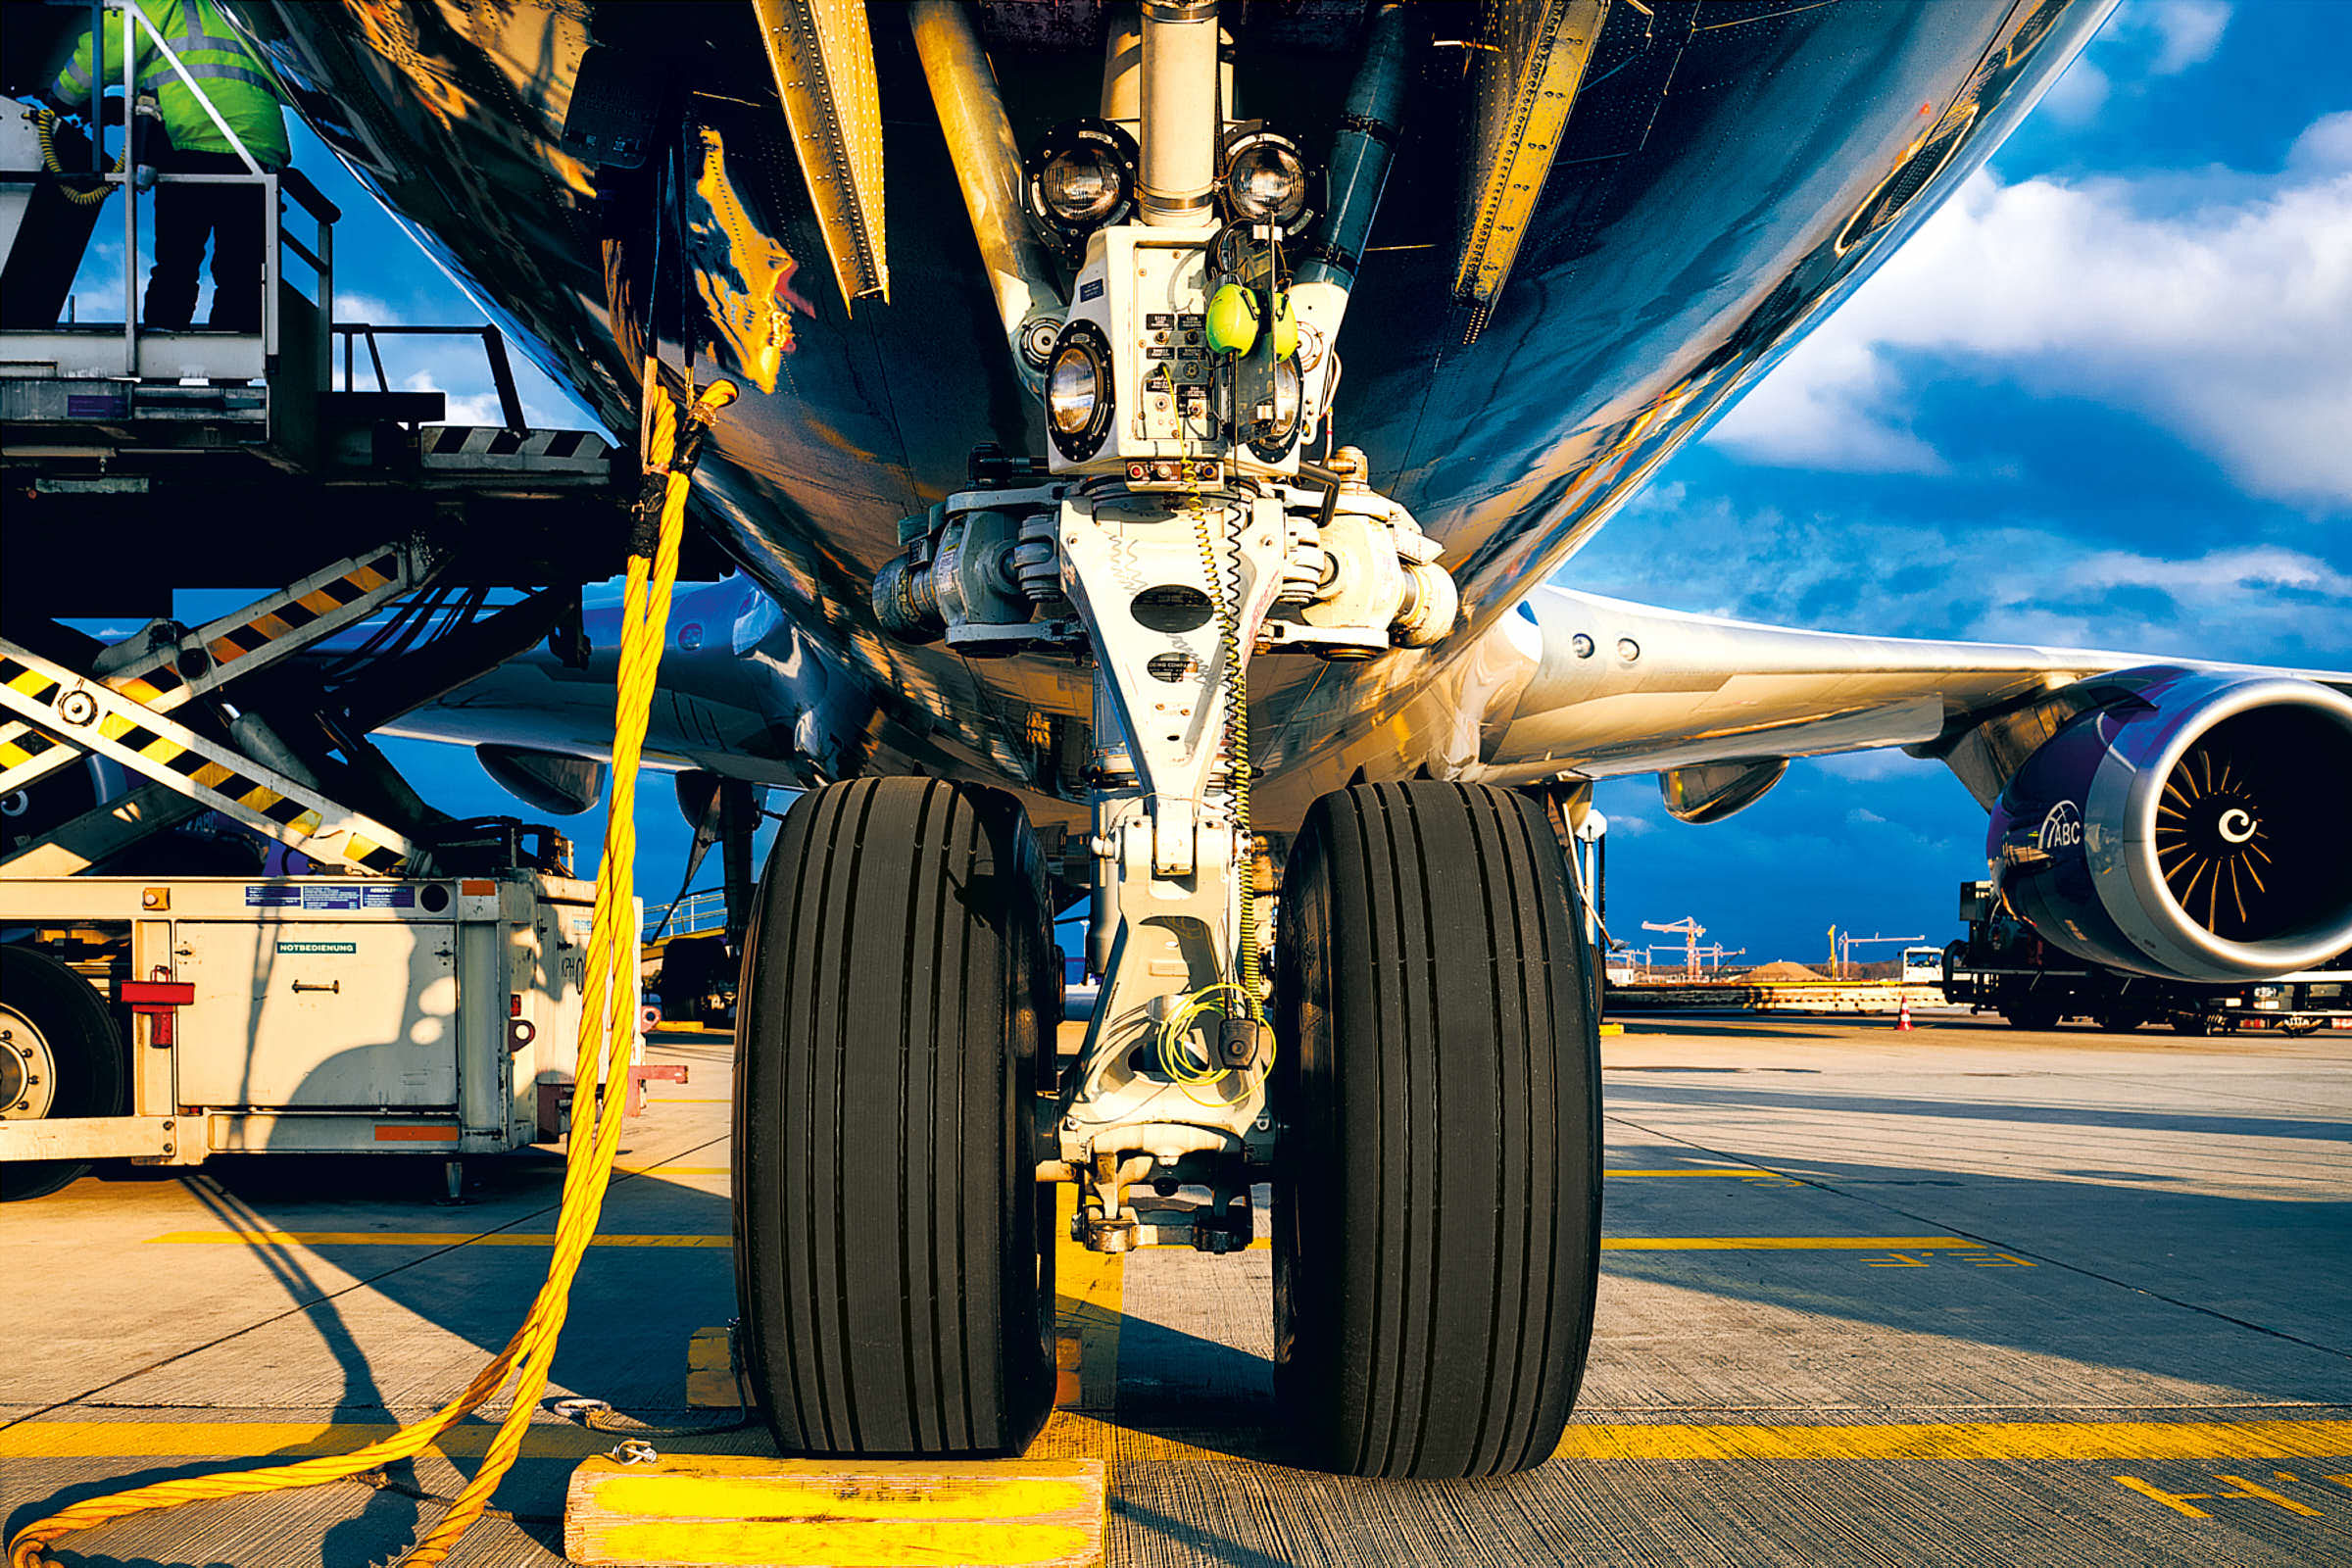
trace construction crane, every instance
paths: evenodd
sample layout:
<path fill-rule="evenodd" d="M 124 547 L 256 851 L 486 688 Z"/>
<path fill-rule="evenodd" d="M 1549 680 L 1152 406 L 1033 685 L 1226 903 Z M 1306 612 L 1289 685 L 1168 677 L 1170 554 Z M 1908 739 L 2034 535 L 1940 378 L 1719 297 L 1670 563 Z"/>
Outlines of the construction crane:
<path fill-rule="evenodd" d="M 1874 935 L 1867 937 L 1857 937 L 1847 933 L 1840 933 L 1833 926 L 1831 932 L 1834 944 L 1833 958 L 1833 978 L 1844 978 L 1844 970 L 1851 965 L 1851 949 L 1856 946 L 1890 943 L 1913 943 L 1926 941 L 1924 936 L 1895 936 Z"/>
<path fill-rule="evenodd" d="M 1676 921 L 1667 923 L 1642 922 L 1642 929 L 1665 933 L 1678 933 L 1686 935 L 1686 969 L 1689 976 L 1694 979 L 1699 975 L 1698 949 L 1698 938 L 1705 934 L 1705 928 L 1697 924 L 1694 918 L 1687 915 Z"/>

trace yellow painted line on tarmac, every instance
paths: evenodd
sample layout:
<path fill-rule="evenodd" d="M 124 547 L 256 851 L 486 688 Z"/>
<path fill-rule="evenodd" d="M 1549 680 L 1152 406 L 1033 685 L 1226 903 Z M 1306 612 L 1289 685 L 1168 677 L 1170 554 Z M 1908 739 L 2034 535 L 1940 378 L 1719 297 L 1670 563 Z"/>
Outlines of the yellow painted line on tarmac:
<path fill-rule="evenodd" d="M 1652 1238 L 1615 1237 L 1600 1240 L 1602 1251 L 1715 1250 L 1985 1250 L 1986 1243 L 1956 1237 L 1674 1237 Z M 1270 1247 L 1268 1238 L 1254 1237 L 1245 1250 L 1263 1250 Z"/>
<path fill-rule="evenodd" d="M 650 1104 L 732 1104 L 731 1099 L 723 1097 L 710 1098 L 660 1097 L 646 1096 L 644 1102 Z"/>
<path fill-rule="evenodd" d="M 1076 1341 L 1077 1410 L 1106 1415 L 1115 1410 L 1120 1332 L 1123 1324 L 1123 1271 L 1125 1254 L 1093 1252 L 1071 1237 L 1071 1223 L 1077 1211 L 1077 1189 L 1067 1183 L 1056 1186 L 1055 1273 L 1057 1338 Z M 1069 1412 L 1056 1410 L 1056 1420 Z"/>
<path fill-rule="evenodd" d="M 2063 1461 L 2334 1458 L 2352 1455 L 2352 1420 L 1925 1423 L 1857 1425 L 1571 1424 L 1554 1457 L 1580 1460 Z M 304 1456 L 350 1451 L 398 1430 L 389 1424 L 307 1422 L 30 1421 L 0 1429 L 0 1459 Z M 1228 1462 L 1236 1456 L 1204 1443 L 1122 1428 L 1113 1421 L 1078 1410 L 1055 1411 L 1029 1457 L 1105 1457 L 1123 1461 Z M 611 1449 L 613 1436 L 568 1425 L 534 1424 L 525 1435 L 524 1455 L 576 1459 Z M 448 1430 L 433 1446 L 451 1458 L 480 1457 L 496 1429 L 487 1424 L 466 1424 Z M 701 1440 L 671 1437 L 661 1441 L 664 1449 L 683 1451 Z"/>
<path fill-rule="evenodd" d="M 497 1232 L 479 1233 L 224 1230 L 172 1232 L 149 1239 L 156 1245 L 427 1246 L 551 1247 L 555 1233 Z M 1707 1237 L 1603 1238 L 1601 1250 L 1984 1250 L 1985 1243 L 1953 1236 L 1835 1237 Z M 1065 1241 L 1057 1254 L 1058 1292 L 1080 1307 L 1116 1316 L 1121 1286 L 1116 1254 L 1100 1254 Z M 599 1234 L 589 1245 L 612 1248 L 726 1248 L 732 1245 L 731 1233 L 678 1234 Z M 1262 1236 L 1249 1245 L 1257 1250 L 1269 1246 Z"/>
<path fill-rule="evenodd" d="M 1852 1460 L 2069 1460 L 2329 1457 L 2352 1451 L 2352 1421 L 2263 1420 L 2240 1422 L 2036 1422 L 1760 1426 L 1746 1425 L 1570 1425 L 1554 1457 L 1577 1459 L 1690 1460 L 1747 1459 Z"/>
<path fill-rule="evenodd" d="M 1750 1178 L 1775 1177 L 1782 1173 L 1758 1167 L 1727 1167 L 1723 1168 L 1628 1168 L 1603 1170 L 1605 1179 L 1654 1177 Z M 615 1173 L 638 1175 L 685 1175 L 708 1176 L 732 1174 L 728 1166 L 615 1165 Z"/>
<path fill-rule="evenodd" d="M 237 1230 L 229 1231 L 180 1231 L 150 1238 L 150 1244 L 211 1244 L 307 1246 L 469 1246 L 520 1248 L 551 1248 L 557 1239 L 554 1233 L 496 1232 L 482 1233 L 309 1232 Z M 726 1248 L 732 1245 L 731 1234 L 599 1234 L 591 1239 L 589 1246 L 614 1248 Z"/>
<path fill-rule="evenodd" d="M 400 1428 L 384 1424 L 299 1422 L 60 1421 L 32 1420 L 0 1430 L 0 1458 L 151 1458 L 196 1456 L 300 1457 L 348 1452 L 394 1434 Z M 535 1424 L 526 1431 L 522 1451 L 526 1456 L 579 1458 L 612 1449 L 615 1437 L 572 1425 Z M 497 1429 L 493 1424 L 465 1424 L 445 1431 L 431 1446 L 444 1455 L 461 1458 L 481 1457 Z M 664 1438 L 665 1448 L 684 1440 Z"/>
<path fill-rule="evenodd" d="M 1603 1238 L 1601 1250 L 1874 1250 L 1904 1249 L 1982 1250 L 1985 1243 L 1950 1236 L 1906 1237 L 1750 1237 Z"/>

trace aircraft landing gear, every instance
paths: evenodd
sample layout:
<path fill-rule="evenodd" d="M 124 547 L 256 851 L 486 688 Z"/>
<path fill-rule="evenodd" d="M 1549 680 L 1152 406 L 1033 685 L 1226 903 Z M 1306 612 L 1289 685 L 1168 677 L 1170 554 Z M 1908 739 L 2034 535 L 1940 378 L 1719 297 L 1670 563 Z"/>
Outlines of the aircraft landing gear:
<path fill-rule="evenodd" d="M 1310 810 L 1290 860 L 1281 911 L 1275 1101 L 1287 1126 L 1273 1171 L 1276 1396 L 1307 1457 L 1341 1473 L 1395 1478 L 1451 1478 L 1508 1473 L 1544 1462 L 1556 1447 L 1583 1375 L 1597 1278 L 1600 1196 L 1597 1030 L 1585 978 L 1592 960 L 1576 893 L 1539 804 L 1506 791 L 1435 782 L 1360 786 L 1322 798 Z"/>
<path fill-rule="evenodd" d="M 1589 1343 L 1597 1247 L 1597 1069 L 1590 954 L 1567 866 L 1539 806 L 1505 792 L 1442 783 L 1365 786 L 1327 797 L 1310 811 L 1285 895 L 1279 999 L 1261 974 L 1247 676 L 1252 657 L 1300 651 L 1345 662 L 1441 642 L 1459 618 L 1456 586 L 1409 510 L 1374 489 L 1359 450 L 1307 461 L 1338 382 L 1337 336 L 1405 78 L 1401 13 L 1383 12 L 1350 97 L 1348 208 L 1329 220 L 1350 242 L 1291 273 L 1284 238 L 1306 189 L 1297 163 L 1224 192 L 1214 4 L 1154 0 L 1143 7 L 1137 220 L 1074 231 L 1075 287 L 1057 320 L 1028 286 L 1000 296 L 1010 338 L 1046 390 L 1045 457 L 976 451 L 968 486 L 900 523 L 901 552 L 872 581 L 873 619 L 889 635 L 975 660 L 1039 654 L 1092 664 L 1092 705 L 1032 718 L 1085 731 L 1093 897 L 1088 965 L 1102 983 L 1083 1047 L 1048 1101 L 1047 907 L 1029 831 L 1010 796 L 910 779 L 835 785 L 802 800 L 773 852 L 746 955 L 739 1019 L 738 1254 L 754 1387 L 787 1449 L 858 1453 L 1004 1451 L 1042 1416 L 1052 1285 L 1043 1182 L 1078 1188 L 1073 1240 L 1104 1253 L 1156 1245 L 1229 1253 L 1253 1240 L 1252 1186 L 1273 1180 L 1281 1400 L 1312 1455 L 1365 1476 L 1475 1476 L 1522 1469 L 1549 1457 L 1574 1398 Z M 954 7 L 920 12 L 916 35 L 967 194 L 1015 187 L 997 90 Z M 1019 255 L 1000 201 L 969 202 L 984 254 Z"/>
<path fill-rule="evenodd" d="M 1039 849 L 1019 803 L 1002 791 L 897 777 L 836 784 L 803 795 L 786 817 L 754 907 L 740 993 L 735 1169 L 738 1285 L 748 1373 L 758 1402 L 786 1451 L 873 1455 L 1004 1454 L 1017 1451 L 1039 1429 L 1051 1400 L 1054 1295 L 1051 1190 L 1039 1184 L 1033 1139 L 1041 1095 L 1049 1090 L 1058 993 Z"/>

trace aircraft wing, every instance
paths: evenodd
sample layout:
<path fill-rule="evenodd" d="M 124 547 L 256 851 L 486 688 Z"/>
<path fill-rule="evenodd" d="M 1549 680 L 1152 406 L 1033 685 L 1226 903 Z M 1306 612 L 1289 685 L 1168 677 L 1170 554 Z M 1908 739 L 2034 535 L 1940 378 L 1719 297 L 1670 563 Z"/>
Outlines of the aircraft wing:
<path fill-rule="evenodd" d="M 1653 608 L 1556 587 L 1539 588 L 1499 631 L 1535 661 L 1532 672 L 1502 718 L 1491 708 L 1482 751 L 1489 779 L 1509 784 L 1564 775 L 1592 779 L 1657 771 L 1664 776 L 1668 806 L 1691 820 L 1715 820 L 1761 796 L 1792 758 L 1894 746 L 1945 760 L 1982 803 L 1989 808 L 2021 760 L 2091 701 L 2089 679 L 2150 666 L 2297 677 L 2352 695 L 2352 672 L 2256 668 L 2114 651 L 1852 635 L 1777 626 Z"/>

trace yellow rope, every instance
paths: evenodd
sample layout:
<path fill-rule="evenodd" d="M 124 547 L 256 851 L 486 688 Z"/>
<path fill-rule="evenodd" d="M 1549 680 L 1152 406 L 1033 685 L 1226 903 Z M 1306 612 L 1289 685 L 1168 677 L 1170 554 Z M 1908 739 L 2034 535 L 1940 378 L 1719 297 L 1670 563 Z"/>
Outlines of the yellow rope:
<path fill-rule="evenodd" d="M 68 175 L 54 148 L 54 129 L 59 117 L 48 109 L 36 109 L 31 112 L 44 168 L 48 172 L 61 176 Z M 103 201 L 110 192 L 111 186 L 103 183 L 93 188 L 83 188 L 62 182 L 58 188 L 69 201 L 78 205 L 88 206 Z M 114 172 L 120 175 L 128 165 L 127 136 L 124 147 L 118 159 Z"/>
<path fill-rule="evenodd" d="M 597 1225 L 620 1136 L 628 1051 L 636 1020 L 616 1005 L 636 958 L 633 911 L 634 800 L 637 772 L 664 637 L 690 482 L 690 462 L 673 461 L 679 442 L 675 415 L 649 363 L 645 395 L 656 401 L 646 461 L 649 472 L 663 473 L 658 536 L 651 559 L 633 551 L 628 562 L 609 810 L 583 991 L 574 1090 L 574 1130 L 568 1149 L 555 1252 L 546 1278 L 516 1334 L 457 1398 L 423 1421 L 350 1453 L 256 1470 L 184 1478 L 83 1500 L 23 1529 L 9 1545 L 9 1568 L 54 1568 L 42 1549 L 67 1535 L 138 1512 L 198 1501 L 273 1492 L 341 1479 L 420 1453 L 516 1375 L 512 1402 L 475 1476 L 446 1514 L 402 1561 L 409 1568 L 438 1565 L 479 1514 L 517 1454 L 539 1400 L 565 1315 L 570 1285 Z M 712 416 L 737 395 L 723 380 L 707 389 L 688 413 L 688 451 Z M 580 1116 L 597 1106 L 591 1136 L 580 1137 Z"/>

